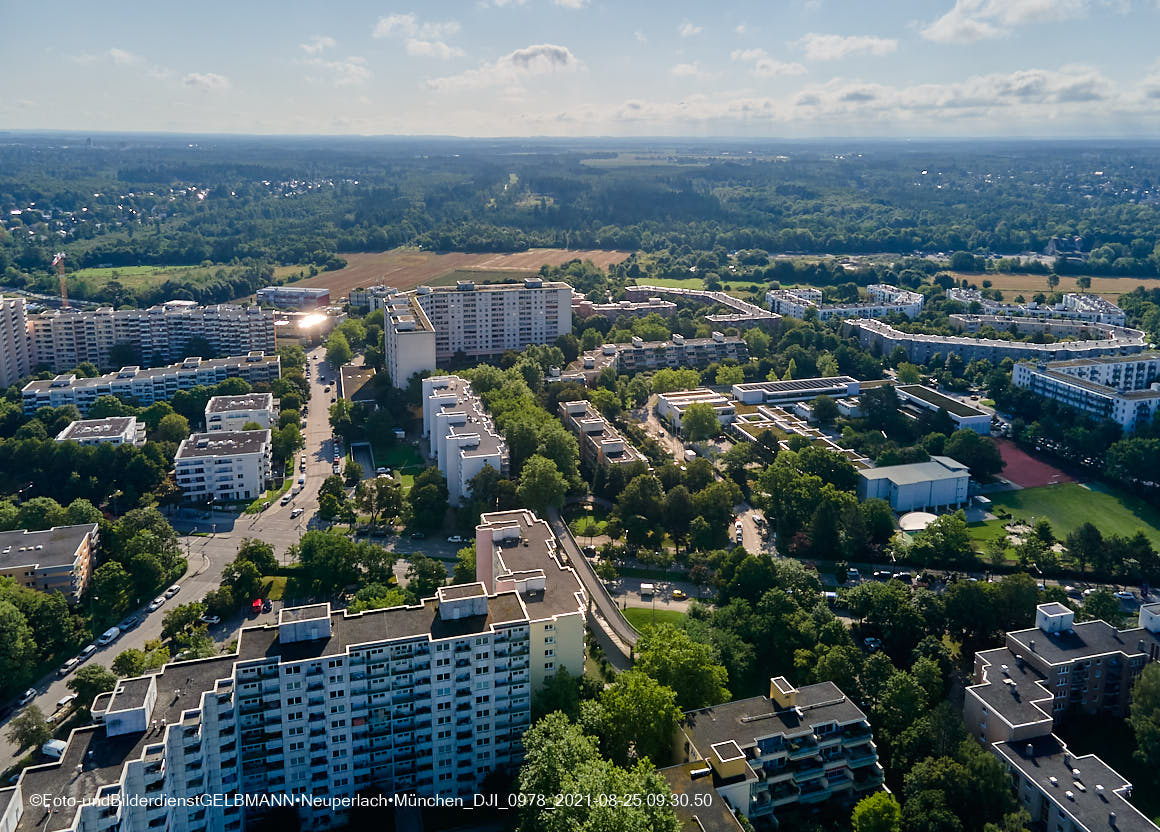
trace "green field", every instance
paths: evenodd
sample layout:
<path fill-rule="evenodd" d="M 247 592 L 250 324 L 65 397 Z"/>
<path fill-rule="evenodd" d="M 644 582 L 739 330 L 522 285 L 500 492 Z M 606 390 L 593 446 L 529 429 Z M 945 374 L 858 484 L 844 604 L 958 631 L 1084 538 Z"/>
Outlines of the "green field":
<path fill-rule="evenodd" d="M 1104 535 L 1115 534 L 1130 536 L 1142 530 L 1156 547 L 1160 548 L 1160 512 L 1143 501 L 1126 493 L 1097 484 L 1064 483 L 1054 485 L 997 493 L 989 495 L 995 507 L 1005 508 L 1018 518 L 1028 520 L 1045 517 L 1050 521 L 1057 536 L 1061 538 L 1085 522 L 1092 522 Z"/>
<path fill-rule="evenodd" d="M 699 277 L 681 278 L 666 278 L 652 277 L 642 278 L 638 281 L 643 284 L 661 286 L 669 288 L 678 288 L 700 290 L 704 289 L 704 283 L 703 279 Z"/>
<path fill-rule="evenodd" d="M 625 617 L 636 629 L 640 630 L 652 624 L 663 624 L 667 623 L 679 626 L 686 618 L 686 614 L 678 611 L 637 607 L 629 607 L 623 611 Z"/>
<path fill-rule="evenodd" d="M 208 283 L 220 272 L 230 273 L 244 267 L 215 265 L 211 266 L 139 266 L 93 267 L 66 271 L 70 292 L 80 297 L 98 290 L 110 282 L 116 280 L 128 289 L 136 289 L 165 282 L 170 279 L 195 284 Z M 288 280 L 306 274 L 305 267 L 293 266 L 280 266 L 275 269 L 276 278 Z"/>

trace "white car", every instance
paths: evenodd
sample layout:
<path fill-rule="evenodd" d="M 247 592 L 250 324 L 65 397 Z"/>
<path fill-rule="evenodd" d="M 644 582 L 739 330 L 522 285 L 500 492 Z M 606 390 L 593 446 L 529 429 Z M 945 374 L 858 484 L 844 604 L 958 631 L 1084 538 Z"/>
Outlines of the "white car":
<path fill-rule="evenodd" d="M 179 593 L 181 589 L 180 585 L 175 584 L 168 588 L 164 594 L 167 599 L 173 597 Z"/>
<path fill-rule="evenodd" d="M 58 669 L 58 676 L 63 677 L 67 675 L 78 666 L 80 662 L 79 658 L 74 657 L 74 658 L 68 660 Z"/>
<path fill-rule="evenodd" d="M 447 543 L 463 543 L 463 538 L 458 535 L 452 535 L 447 538 Z"/>
<path fill-rule="evenodd" d="M 83 662 L 92 656 L 97 650 L 97 644 L 90 644 L 82 650 L 78 658 Z"/>
<path fill-rule="evenodd" d="M 147 609 L 151 612 L 158 610 L 165 602 L 167 599 L 163 596 L 159 596 L 152 601 L 149 605 Z"/>
<path fill-rule="evenodd" d="M 208 615 L 202 615 L 199 619 L 199 621 L 208 625 L 215 625 L 220 624 L 221 620 L 219 616 L 206 614 Z"/>
<path fill-rule="evenodd" d="M 300 516 L 304 513 L 304 509 L 302 507 L 298 507 L 293 509 L 290 516 L 291 520 Z"/>
<path fill-rule="evenodd" d="M 71 693 L 58 700 L 56 704 L 56 710 L 59 711 L 69 707 L 77 698 L 77 693 Z"/>
<path fill-rule="evenodd" d="M 28 704 L 36 697 L 37 693 L 36 689 L 27 689 L 18 702 L 18 706 L 22 707 Z"/>

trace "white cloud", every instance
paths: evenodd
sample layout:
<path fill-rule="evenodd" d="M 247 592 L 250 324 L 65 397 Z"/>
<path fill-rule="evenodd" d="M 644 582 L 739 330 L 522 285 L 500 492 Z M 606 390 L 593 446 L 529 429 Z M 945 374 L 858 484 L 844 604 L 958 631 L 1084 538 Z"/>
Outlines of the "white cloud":
<path fill-rule="evenodd" d="M 884 56 L 897 50 L 897 40 L 871 36 L 845 36 L 829 34 L 808 33 L 796 43 L 805 51 L 807 59 L 820 61 L 841 59 L 852 55 L 865 54 L 873 56 Z"/>
<path fill-rule="evenodd" d="M 516 50 L 491 62 L 486 62 L 477 67 L 458 74 L 429 80 L 426 86 L 439 91 L 456 91 L 515 84 L 534 77 L 582 69 L 583 63 L 566 47 L 553 44 L 537 44 Z"/>
<path fill-rule="evenodd" d="M 132 65 L 140 63 L 144 60 L 139 56 L 118 48 L 110 48 L 107 53 L 114 64 L 121 65 Z"/>
<path fill-rule="evenodd" d="M 361 84 L 370 79 L 372 75 L 365 58 L 360 56 L 350 56 L 343 59 L 329 61 L 318 57 L 306 60 L 307 65 L 326 73 L 330 76 L 335 86 L 349 86 Z"/>
<path fill-rule="evenodd" d="M 188 73 L 183 77 L 182 82 L 186 86 L 207 91 L 223 91 L 231 88 L 231 81 L 226 77 L 216 73 Z"/>
<path fill-rule="evenodd" d="M 329 36 L 315 35 L 306 43 L 299 44 L 301 49 L 310 55 L 316 55 L 327 49 L 332 48 L 337 45 L 334 38 Z"/>
<path fill-rule="evenodd" d="M 747 30 L 747 24 L 742 23 L 735 26 L 735 33 L 739 35 L 745 34 Z"/>
<path fill-rule="evenodd" d="M 680 77 L 696 77 L 702 75 L 702 71 L 697 61 L 678 64 L 672 67 L 670 71 L 672 75 Z"/>
<path fill-rule="evenodd" d="M 572 9 L 579 9 L 587 5 L 588 0 L 554 0 L 554 4 L 561 7 Z"/>
<path fill-rule="evenodd" d="M 680 25 L 677 31 L 681 37 L 691 37 L 700 34 L 703 30 L 702 26 L 695 25 L 689 22 L 685 22 Z"/>
<path fill-rule="evenodd" d="M 955 0 L 952 8 L 919 30 L 926 40 L 945 43 L 969 43 L 984 39 L 1003 37 L 1009 35 L 1013 27 L 1031 23 L 1080 17 L 1089 10 L 1092 0 Z"/>
<path fill-rule="evenodd" d="M 762 48 L 753 48 L 741 50 L 732 50 L 731 59 L 736 62 L 751 63 L 754 76 L 763 77 L 790 76 L 804 74 L 807 70 L 802 64 L 794 62 L 784 62 L 773 58 Z"/>
<path fill-rule="evenodd" d="M 417 38 L 427 40 L 439 40 L 459 32 L 460 24 L 456 21 L 452 20 L 440 22 L 420 22 L 413 12 L 393 14 L 379 18 L 373 31 L 373 37 L 378 38 L 403 37 Z"/>
<path fill-rule="evenodd" d="M 633 36 L 635 40 L 639 43 L 643 44 L 648 42 L 648 38 L 643 32 L 638 30 L 639 31 L 634 31 Z"/>
<path fill-rule="evenodd" d="M 458 47 L 451 46 L 441 41 L 430 41 L 413 38 L 408 38 L 405 45 L 406 53 L 411 56 L 420 57 L 431 57 L 441 59 L 448 59 L 464 55 L 464 51 Z"/>

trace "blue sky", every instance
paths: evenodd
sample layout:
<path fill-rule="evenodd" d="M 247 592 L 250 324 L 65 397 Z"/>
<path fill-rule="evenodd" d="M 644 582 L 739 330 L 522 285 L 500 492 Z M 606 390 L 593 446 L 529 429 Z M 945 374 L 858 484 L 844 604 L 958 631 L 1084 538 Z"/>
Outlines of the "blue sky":
<path fill-rule="evenodd" d="M 637 0 L 485 0 L 397 3 L 237 0 L 230 2 L 4 2 L 0 3 L 0 46 L 8 71 L 0 96 L 0 129 L 134 130 L 294 134 L 439 134 L 469 136 L 1153 136 L 1160 135 L 1160 0 L 767 0 L 763 2 L 644 2 Z"/>

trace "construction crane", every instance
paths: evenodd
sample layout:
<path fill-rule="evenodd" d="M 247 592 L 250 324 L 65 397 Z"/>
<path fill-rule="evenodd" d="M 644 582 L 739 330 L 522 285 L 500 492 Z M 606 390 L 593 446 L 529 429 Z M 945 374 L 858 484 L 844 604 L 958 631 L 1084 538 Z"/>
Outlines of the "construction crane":
<path fill-rule="evenodd" d="M 52 266 L 56 269 L 59 279 L 59 286 L 62 303 L 62 308 L 68 308 L 69 304 L 67 290 L 67 285 L 65 275 L 65 268 L 64 264 L 65 256 L 64 252 L 57 252 L 52 261 Z"/>

